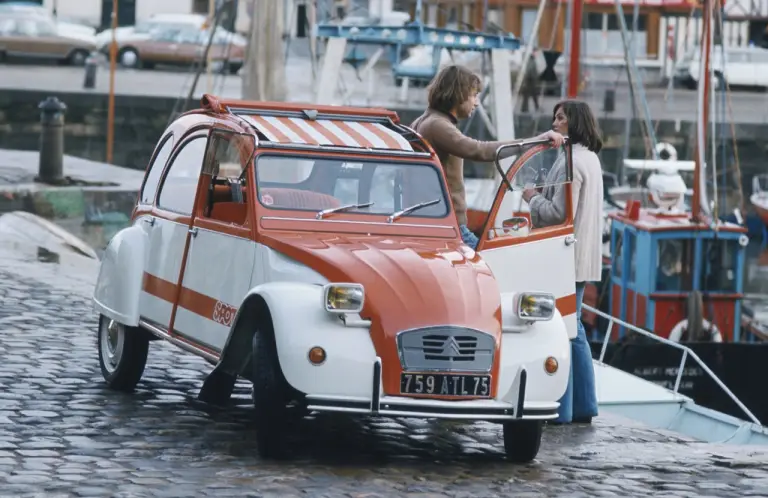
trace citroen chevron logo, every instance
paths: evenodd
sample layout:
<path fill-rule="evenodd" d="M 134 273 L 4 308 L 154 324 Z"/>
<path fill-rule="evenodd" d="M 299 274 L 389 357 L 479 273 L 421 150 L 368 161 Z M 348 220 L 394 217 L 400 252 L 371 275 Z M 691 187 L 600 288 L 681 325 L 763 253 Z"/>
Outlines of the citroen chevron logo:
<path fill-rule="evenodd" d="M 451 337 L 443 344 L 442 355 L 447 356 L 460 356 L 461 353 L 459 345 L 456 340 L 452 337 Z"/>

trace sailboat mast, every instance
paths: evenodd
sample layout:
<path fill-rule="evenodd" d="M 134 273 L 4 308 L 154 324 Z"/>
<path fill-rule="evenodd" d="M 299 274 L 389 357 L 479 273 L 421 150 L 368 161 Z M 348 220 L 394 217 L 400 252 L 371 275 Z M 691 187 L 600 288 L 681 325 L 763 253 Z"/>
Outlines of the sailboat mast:
<path fill-rule="evenodd" d="M 569 72 L 567 90 L 567 94 L 568 98 L 576 98 L 578 94 L 580 67 L 581 27 L 582 29 L 583 5 L 584 0 L 569 0 L 572 5 L 572 13 L 570 29 L 570 33 L 571 37 L 569 47 Z"/>
<path fill-rule="evenodd" d="M 698 108 L 697 131 L 697 145 L 694 158 L 695 162 L 693 184 L 692 212 L 691 217 L 693 222 L 698 222 L 700 217 L 701 189 L 705 187 L 702 178 L 702 171 L 706 155 L 707 126 L 709 118 L 709 95 L 711 82 L 710 65 L 710 59 L 712 36 L 712 9 L 714 0 L 703 0 L 702 6 L 703 10 L 703 28 L 701 40 L 701 50 L 697 100 Z"/>

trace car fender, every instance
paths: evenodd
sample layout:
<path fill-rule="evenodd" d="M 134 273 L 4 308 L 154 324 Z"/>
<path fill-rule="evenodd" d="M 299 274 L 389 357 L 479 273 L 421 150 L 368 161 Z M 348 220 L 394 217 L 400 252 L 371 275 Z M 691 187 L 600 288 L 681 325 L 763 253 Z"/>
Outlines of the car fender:
<path fill-rule="evenodd" d="M 556 310 L 551 320 L 534 322 L 523 331 L 503 332 L 501 344 L 501 361 L 498 386 L 498 398 L 504 401 L 514 402 L 517 394 L 511 393 L 520 367 L 524 367 L 527 373 L 527 384 L 525 395 L 525 402 L 557 402 L 565 392 L 570 374 L 571 356 L 571 347 L 566 323 L 559 311 Z M 547 373 L 543 364 L 550 355 L 558 361 L 558 370 L 553 374 Z M 506 399 L 508 392 L 511 399 Z"/>
<path fill-rule="evenodd" d="M 249 291 L 239 308 L 222 353 L 218 369 L 230 375 L 251 376 L 251 346 L 254 333 L 269 331 L 274 333 L 279 364 L 286 380 L 293 388 L 305 394 L 345 395 L 350 396 L 370 396 L 371 384 L 371 366 L 377 357 L 366 323 L 358 319 L 355 325 L 347 325 L 335 314 L 328 313 L 322 304 L 323 286 L 297 282 L 274 282 L 258 285 Z M 313 365 L 308 358 L 309 349 L 320 345 L 326 352 L 326 360 L 320 365 Z"/>
<path fill-rule="evenodd" d="M 127 326 L 137 326 L 139 322 L 139 304 L 143 277 L 149 241 L 147 234 L 139 225 L 135 224 L 120 231 L 111 239 L 104 252 L 93 296 L 94 306 L 96 311 Z"/>

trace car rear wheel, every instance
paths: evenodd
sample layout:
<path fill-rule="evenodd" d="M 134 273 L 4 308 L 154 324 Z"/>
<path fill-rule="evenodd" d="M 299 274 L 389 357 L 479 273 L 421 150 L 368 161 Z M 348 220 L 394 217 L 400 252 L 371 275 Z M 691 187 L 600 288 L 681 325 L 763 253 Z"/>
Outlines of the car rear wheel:
<path fill-rule="evenodd" d="M 124 48 L 119 52 L 118 56 L 118 60 L 121 66 L 128 68 L 140 68 L 140 61 L 138 52 L 132 48 Z"/>
<path fill-rule="evenodd" d="M 87 59 L 89 55 L 89 51 L 78 49 L 71 52 L 68 57 L 67 61 L 70 65 L 77 66 L 84 66 Z"/>
<path fill-rule="evenodd" d="M 98 339 L 99 361 L 103 376 L 110 388 L 121 391 L 132 391 L 138 383 L 142 376 L 145 368 L 148 352 L 149 338 L 141 329 L 134 327 L 128 327 L 101 314 L 99 322 Z"/>
<path fill-rule="evenodd" d="M 290 419 L 290 412 L 287 406 L 291 399 L 291 390 L 280 369 L 273 331 L 268 326 L 264 326 L 254 334 L 252 343 L 253 389 L 252 395 L 254 404 L 258 452 L 262 458 L 279 458 L 285 455 L 283 443 L 286 422 Z"/>
<path fill-rule="evenodd" d="M 535 420 L 523 420 L 525 421 L 507 422 L 503 426 L 503 437 L 505 450 L 508 460 L 515 463 L 527 463 L 533 460 L 537 456 L 540 446 L 543 429 L 543 425 L 541 421 Z"/>

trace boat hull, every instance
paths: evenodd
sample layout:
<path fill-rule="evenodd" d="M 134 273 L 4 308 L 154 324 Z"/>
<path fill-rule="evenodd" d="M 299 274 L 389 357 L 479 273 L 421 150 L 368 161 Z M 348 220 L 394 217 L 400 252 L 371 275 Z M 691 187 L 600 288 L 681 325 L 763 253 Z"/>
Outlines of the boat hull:
<path fill-rule="evenodd" d="M 732 343 L 684 342 L 711 370 L 764 425 L 768 425 L 768 397 L 765 393 L 764 380 L 768 375 L 768 343 Z M 607 344 L 603 363 L 673 390 L 682 359 L 682 351 L 664 344 L 656 343 L 640 336 L 632 340 Z M 701 367 L 696 361 L 689 357 L 686 361 L 678 392 L 691 398 L 699 405 L 748 421 L 747 415 Z M 599 359 L 603 341 L 590 341 L 593 357 Z"/>

